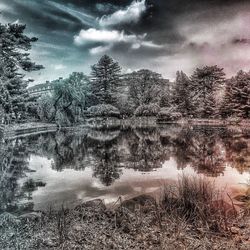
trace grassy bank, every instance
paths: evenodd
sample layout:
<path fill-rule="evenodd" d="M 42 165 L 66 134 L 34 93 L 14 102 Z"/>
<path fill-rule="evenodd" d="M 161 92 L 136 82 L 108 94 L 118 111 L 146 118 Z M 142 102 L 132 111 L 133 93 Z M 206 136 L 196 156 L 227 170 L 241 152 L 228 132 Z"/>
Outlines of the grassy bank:
<path fill-rule="evenodd" d="M 220 196 L 211 184 L 203 180 L 191 179 L 183 177 L 177 185 L 165 188 L 161 201 L 157 202 L 150 196 L 144 195 L 125 201 L 118 200 L 112 208 L 107 209 L 101 200 L 92 201 L 79 205 L 73 209 L 68 210 L 63 208 L 59 211 L 49 211 L 45 213 L 35 213 L 23 215 L 18 217 L 8 214 L 2 214 L 0 218 L 0 245 L 5 249 L 249 249 L 250 237 L 250 231 L 249 222 L 243 213 L 236 213 L 234 206 L 219 200 Z"/>

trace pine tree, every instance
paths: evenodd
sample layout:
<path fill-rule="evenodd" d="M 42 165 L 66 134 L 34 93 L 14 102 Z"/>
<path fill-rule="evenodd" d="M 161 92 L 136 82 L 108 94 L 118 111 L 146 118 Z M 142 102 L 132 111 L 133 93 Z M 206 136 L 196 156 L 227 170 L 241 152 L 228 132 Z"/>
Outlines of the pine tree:
<path fill-rule="evenodd" d="M 0 103 L 2 107 L 4 113 L 8 113 L 11 112 L 12 109 L 11 105 L 9 92 L 7 90 L 5 85 L 1 80 L 0 78 Z"/>
<path fill-rule="evenodd" d="M 193 107 L 192 106 L 190 92 L 191 83 L 189 77 L 183 72 L 177 71 L 176 75 L 176 79 L 174 87 L 172 93 L 172 102 L 173 106 L 176 106 L 176 110 L 182 114 L 185 117 L 189 116 L 192 112 Z"/>
<path fill-rule="evenodd" d="M 31 43 L 37 41 L 37 38 L 30 38 L 23 34 L 26 26 L 21 24 L 12 24 L 4 25 L 0 24 L 0 46 L 1 53 L 0 57 L 1 61 L 0 70 L 0 78 L 4 83 L 9 95 L 12 108 L 7 111 L 9 117 L 12 113 L 14 119 L 24 118 L 26 109 L 25 104 L 28 98 L 27 87 L 27 81 L 23 80 L 24 75 L 19 72 L 24 71 L 31 72 L 29 71 L 39 70 L 43 68 L 41 65 L 37 65 L 30 60 L 29 53 L 27 53 L 31 48 Z"/>
<path fill-rule="evenodd" d="M 5 84 L 0 80 L 0 124 L 4 122 L 5 122 L 6 118 L 7 118 L 6 115 L 7 113 L 11 113 L 12 109 L 9 93 L 6 88 Z"/>
<path fill-rule="evenodd" d="M 238 72 L 236 76 L 227 81 L 226 84 L 225 90 L 224 99 L 221 106 L 221 113 L 222 117 L 227 117 L 234 116 L 244 118 L 250 118 L 250 73 L 245 72 L 241 70 L 241 71 Z"/>
<path fill-rule="evenodd" d="M 115 105 L 115 104 L 117 100 L 117 93 L 119 85 L 121 69 L 118 63 L 113 60 L 112 58 L 107 55 L 103 55 L 100 59 L 97 64 L 96 64 L 91 67 L 92 71 L 91 73 L 92 77 L 92 84 L 91 91 L 94 96 L 96 96 L 97 100 L 98 100 L 98 104 L 108 104 Z"/>
<path fill-rule="evenodd" d="M 157 73 L 151 71 L 149 70 L 143 69 L 136 72 L 131 73 L 128 78 L 129 94 L 133 102 L 136 107 L 143 105 L 147 105 L 153 103 L 159 103 L 163 93 L 164 85 L 165 85 L 161 75 Z"/>
<path fill-rule="evenodd" d="M 190 96 L 193 108 L 193 116 L 201 118 L 213 118 L 217 115 L 218 111 L 218 106 L 217 102 L 216 95 L 224 83 L 225 81 L 225 75 L 222 68 L 218 68 L 215 64 L 215 66 L 204 66 L 206 67 L 196 69 L 191 78 L 191 85 L 189 89 L 190 93 Z"/>

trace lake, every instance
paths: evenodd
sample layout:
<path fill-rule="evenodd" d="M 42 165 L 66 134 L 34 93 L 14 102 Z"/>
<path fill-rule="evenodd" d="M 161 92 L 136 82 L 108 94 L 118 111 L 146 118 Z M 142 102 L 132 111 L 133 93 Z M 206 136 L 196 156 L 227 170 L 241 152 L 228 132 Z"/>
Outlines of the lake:
<path fill-rule="evenodd" d="M 6 140 L 2 140 L 0 146 L 0 213 L 6 211 L 14 213 L 22 213 L 35 210 L 45 210 L 62 206 L 69 207 L 76 205 L 80 202 L 98 198 L 102 199 L 108 204 L 116 201 L 119 197 L 128 198 L 142 193 L 155 192 L 160 188 L 176 180 L 183 174 L 187 174 L 191 176 L 205 176 L 215 182 L 219 187 L 229 189 L 239 185 L 245 185 L 249 180 L 250 174 L 250 134 L 248 129 L 237 127 L 188 126 L 167 125 L 158 127 L 138 128 L 95 129 L 87 128 L 66 130 L 50 133 L 22 137 Z"/>

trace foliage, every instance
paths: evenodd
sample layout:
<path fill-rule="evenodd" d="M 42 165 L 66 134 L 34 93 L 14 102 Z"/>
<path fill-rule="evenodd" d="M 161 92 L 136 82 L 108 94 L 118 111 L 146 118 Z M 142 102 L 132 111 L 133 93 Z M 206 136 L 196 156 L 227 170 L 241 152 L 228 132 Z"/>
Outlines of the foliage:
<path fill-rule="evenodd" d="M 226 82 L 225 93 L 223 101 L 221 107 L 221 115 L 224 117 L 234 116 L 235 117 L 250 118 L 250 73 L 245 72 L 243 71 L 239 71 L 236 76 L 231 78 L 231 79 Z"/>
<path fill-rule="evenodd" d="M 45 97 L 52 100 L 44 103 L 45 105 L 45 110 L 47 110 L 48 104 L 52 103 L 52 108 L 53 112 L 52 116 L 48 111 L 49 116 L 45 115 L 47 120 L 50 115 L 50 121 L 57 120 L 61 124 L 67 123 L 66 124 L 73 123 L 77 122 L 77 118 L 82 116 L 88 105 L 88 98 L 90 86 L 90 82 L 87 76 L 82 73 L 74 72 L 66 79 L 55 82 L 54 86 L 54 90 L 52 96 Z"/>
<path fill-rule="evenodd" d="M 119 86 L 120 77 L 121 69 L 118 63 L 113 60 L 112 58 L 107 55 L 103 55 L 100 59 L 97 64 L 96 64 L 91 67 L 92 83 L 91 91 L 92 95 L 96 96 L 97 100 L 98 100 L 98 104 L 110 104 L 114 105 L 116 102 L 118 86 Z"/>
<path fill-rule="evenodd" d="M 0 77 L 5 85 L 6 91 L 8 91 L 9 101 L 8 106 L 12 106 L 11 110 L 10 108 L 5 109 L 5 112 L 15 120 L 19 120 L 25 118 L 26 114 L 26 108 L 25 104 L 28 98 L 27 90 L 27 86 L 28 82 L 23 79 L 24 75 L 25 74 L 19 73 L 24 71 L 29 72 L 42 69 L 43 67 L 32 62 L 27 51 L 31 49 L 31 44 L 37 41 L 37 38 L 30 38 L 24 34 L 26 26 L 21 24 L 8 24 L 6 25 L 0 24 L 0 33 L 1 47 L 0 62 L 1 60 L 0 69 Z"/>
<path fill-rule="evenodd" d="M 160 109 L 159 105 L 155 104 L 149 104 L 147 105 L 140 105 L 135 111 L 135 116 L 156 116 L 160 110 Z"/>
<path fill-rule="evenodd" d="M 37 112 L 37 113 L 39 117 L 42 121 L 47 121 L 47 122 L 51 120 L 54 113 L 53 99 L 49 96 L 43 96 L 38 99 Z"/>
<path fill-rule="evenodd" d="M 189 78 L 186 74 L 181 71 L 180 73 L 179 70 L 176 74 L 176 79 L 174 87 L 172 92 L 172 105 L 176 107 L 177 111 L 183 114 L 183 116 L 188 116 L 192 113 L 193 105 L 192 107 L 191 94 L 191 83 Z"/>
<path fill-rule="evenodd" d="M 167 121 L 174 121 L 180 119 L 182 116 L 183 115 L 179 112 L 177 112 L 171 109 L 167 108 L 161 108 L 158 114 L 158 118 L 163 119 Z"/>
<path fill-rule="evenodd" d="M 5 84 L 0 80 L 0 104 L 1 118 L 1 122 L 5 122 L 6 124 L 6 120 L 8 116 L 7 114 L 11 114 L 12 112 L 12 106 L 9 93 L 6 88 Z"/>
<path fill-rule="evenodd" d="M 137 107 L 141 105 L 147 105 L 151 103 L 158 103 L 161 97 L 162 90 L 163 86 L 163 80 L 160 74 L 153 72 L 152 71 L 143 69 L 136 72 L 131 73 L 128 77 L 129 94 L 135 106 L 136 107 Z"/>
<path fill-rule="evenodd" d="M 192 113 L 194 117 L 203 118 L 214 118 L 218 112 L 217 107 L 217 103 L 216 94 L 220 89 L 224 83 L 225 79 L 224 77 L 225 75 L 222 68 L 218 68 L 215 64 L 215 66 L 206 66 L 202 68 L 197 68 L 191 77 L 191 86 L 189 89 L 189 93 L 192 104 Z"/>
<path fill-rule="evenodd" d="M 87 111 L 90 116 L 102 116 L 119 117 L 120 115 L 120 114 L 119 110 L 115 107 L 109 104 L 98 104 L 100 105 L 91 106 Z"/>

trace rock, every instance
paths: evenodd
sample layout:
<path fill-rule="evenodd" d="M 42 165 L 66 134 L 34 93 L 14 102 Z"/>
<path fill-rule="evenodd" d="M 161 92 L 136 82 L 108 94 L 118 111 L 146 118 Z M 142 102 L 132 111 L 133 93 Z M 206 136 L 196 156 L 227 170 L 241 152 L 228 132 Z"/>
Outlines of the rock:
<path fill-rule="evenodd" d="M 240 230 L 238 227 L 231 227 L 230 229 L 231 233 L 235 234 L 239 234 Z"/>
<path fill-rule="evenodd" d="M 135 211 L 136 206 L 138 205 L 143 206 L 147 203 L 149 203 L 154 204 L 155 202 L 154 198 L 153 197 L 149 195 L 144 194 L 139 196 L 138 196 L 128 200 L 124 200 L 126 201 L 122 202 L 122 206 L 125 207 L 131 211 Z"/>

